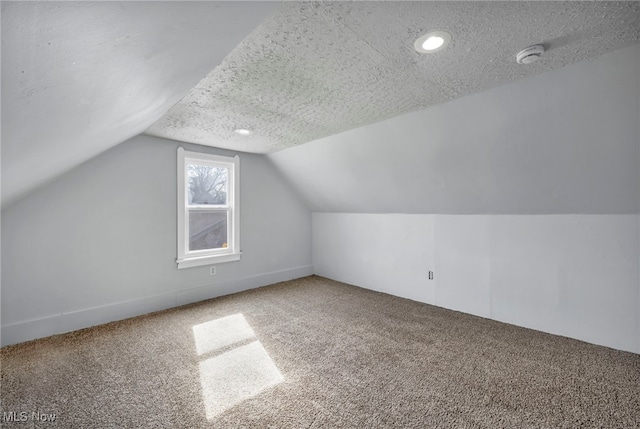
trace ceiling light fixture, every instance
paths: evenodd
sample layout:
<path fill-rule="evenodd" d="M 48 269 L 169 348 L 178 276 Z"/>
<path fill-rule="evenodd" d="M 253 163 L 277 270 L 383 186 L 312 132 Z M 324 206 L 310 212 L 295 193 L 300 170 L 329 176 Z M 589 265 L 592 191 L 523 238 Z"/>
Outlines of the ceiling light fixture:
<path fill-rule="evenodd" d="M 434 53 L 444 49 L 448 45 L 451 40 L 452 36 L 449 32 L 442 30 L 435 31 L 431 31 L 419 37 L 414 43 L 414 47 L 418 53 Z"/>
<path fill-rule="evenodd" d="M 239 129 L 235 129 L 234 132 L 239 135 L 246 136 L 251 135 L 252 133 L 252 131 L 248 129 L 238 128 Z"/>

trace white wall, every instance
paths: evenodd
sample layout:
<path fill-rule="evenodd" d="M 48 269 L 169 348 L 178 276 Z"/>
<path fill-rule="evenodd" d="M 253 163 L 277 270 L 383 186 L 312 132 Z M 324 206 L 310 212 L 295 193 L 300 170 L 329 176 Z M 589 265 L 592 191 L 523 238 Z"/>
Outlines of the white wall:
<path fill-rule="evenodd" d="M 317 274 L 428 303 L 625 350 L 640 353 L 640 44 L 606 55 L 440 105 L 269 155 L 270 159 L 298 189 L 313 210 L 313 267 Z M 435 271 L 435 281 L 427 281 L 428 269 Z"/>
<path fill-rule="evenodd" d="M 639 265 L 638 218 L 634 215 L 451 215 L 313 213 L 313 263 L 316 274 L 383 292 L 476 315 L 628 351 L 640 352 Z M 428 280 L 428 270 L 434 271 L 434 280 Z"/>
<path fill-rule="evenodd" d="M 8 344 L 97 324 L 311 274 L 311 213 L 263 156 L 240 153 L 241 187 L 241 261 L 217 265 L 217 274 L 211 277 L 207 266 L 180 270 L 176 269 L 176 153 L 178 142 L 140 135 L 81 165 L 2 211 L 2 344 Z M 220 154 L 231 152 L 184 144 L 185 149 Z"/>
<path fill-rule="evenodd" d="M 583 62 L 449 102 L 271 154 L 269 158 L 308 200 L 310 208 L 316 212 L 459 214 L 549 214 L 566 213 L 629 214 L 638 213 L 638 192 L 640 172 L 638 165 L 640 44 Z"/>

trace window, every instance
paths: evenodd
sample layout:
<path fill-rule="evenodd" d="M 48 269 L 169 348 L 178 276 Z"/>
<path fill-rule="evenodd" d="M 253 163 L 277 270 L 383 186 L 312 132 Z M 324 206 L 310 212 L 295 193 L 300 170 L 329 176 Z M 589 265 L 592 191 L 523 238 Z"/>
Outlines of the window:
<path fill-rule="evenodd" d="M 179 269 L 198 266 L 240 260 L 239 235 L 239 157 L 226 157 L 186 151 L 182 148 L 178 148 L 178 251 L 177 263 Z"/>

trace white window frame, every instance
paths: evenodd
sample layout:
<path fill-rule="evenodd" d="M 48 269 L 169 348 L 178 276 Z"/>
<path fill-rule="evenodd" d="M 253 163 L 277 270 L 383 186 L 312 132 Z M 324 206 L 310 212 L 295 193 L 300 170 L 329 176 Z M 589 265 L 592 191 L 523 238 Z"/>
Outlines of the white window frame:
<path fill-rule="evenodd" d="M 240 260 L 241 255 L 240 242 L 239 156 L 230 157 L 186 151 L 180 146 L 177 152 L 177 181 L 178 185 L 177 194 L 177 263 L 178 269 L 236 261 Z M 187 192 L 188 180 L 186 176 L 186 163 L 195 163 L 227 168 L 229 170 L 227 202 L 226 206 L 213 206 L 189 207 L 187 203 Z M 189 229 L 188 215 L 190 210 L 213 211 L 228 211 L 228 246 L 224 248 L 189 251 Z"/>

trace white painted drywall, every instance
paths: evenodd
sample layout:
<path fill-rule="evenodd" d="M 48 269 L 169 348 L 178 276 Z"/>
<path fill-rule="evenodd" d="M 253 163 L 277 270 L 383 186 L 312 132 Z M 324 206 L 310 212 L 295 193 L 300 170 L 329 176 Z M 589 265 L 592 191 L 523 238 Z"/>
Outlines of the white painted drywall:
<path fill-rule="evenodd" d="M 217 66 L 228 53 L 253 30 L 274 7 L 272 2 L 225 2 L 134 1 L 104 2 L 82 1 L 60 2 L 2 1 L 2 206 L 9 204 L 45 182 L 100 153 L 142 132 L 184 96 L 204 75 Z"/>
<path fill-rule="evenodd" d="M 426 279 L 429 270 L 433 270 L 434 261 L 433 244 L 434 239 L 433 218 L 428 216 L 388 214 L 383 218 L 375 215 L 357 214 L 313 213 L 313 241 L 314 271 L 320 275 L 384 292 L 424 302 L 435 303 L 435 282 L 421 282 L 422 286 L 417 289 L 413 283 L 416 279 Z"/>
<path fill-rule="evenodd" d="M 323 212 L 462 214 L 534 214 L 567 213 L 627 214 L 638 213 L 638 193 L 640 170 L 638 166 L 638 76 L 640 72 L 640 44 L 592 59 L 433 107 L 346 132 L 268 155 L 271 160 L 308 200 L 312 211 Z"/>
<path fill-rule="evenodd" d="M 640 44 L 554 71 L 410 114 L 269 155 L 269 159 L 294 183 L 313 209 L 313 257 L 315 273 L 361 286 L 485 317 L 629 351 L 640 352 Z M 435 280 L 427 280 L 428 269 L 435 271 Z"/>
<path fill-rule="evenodd" d="M 635 215 L 428 215 L 313 213 L 313 265 L 316 274 L 379 291 L 455 310 L 636 353 L 640 353 L 639 306 L 638 219 Z M 434 270 L 434 280 L 428 280 L 428 270 Z"/>
<path fill-rule="evenodd" d="M 176 152 L 179 142 L 140 135 L 79 166 L 2 211 L 2 343 L 7 344 L 105 322 L 311 274 L 311 216 L 309 211 L 263 156 L 240 153 L 241 189 L 241 261 L 217 265 L 217 275 L 209 276 L 209 266 L 176 270 Z M 183 143 L 185 149 L 218 154 L 230 154 L 230 152 Z"/>

